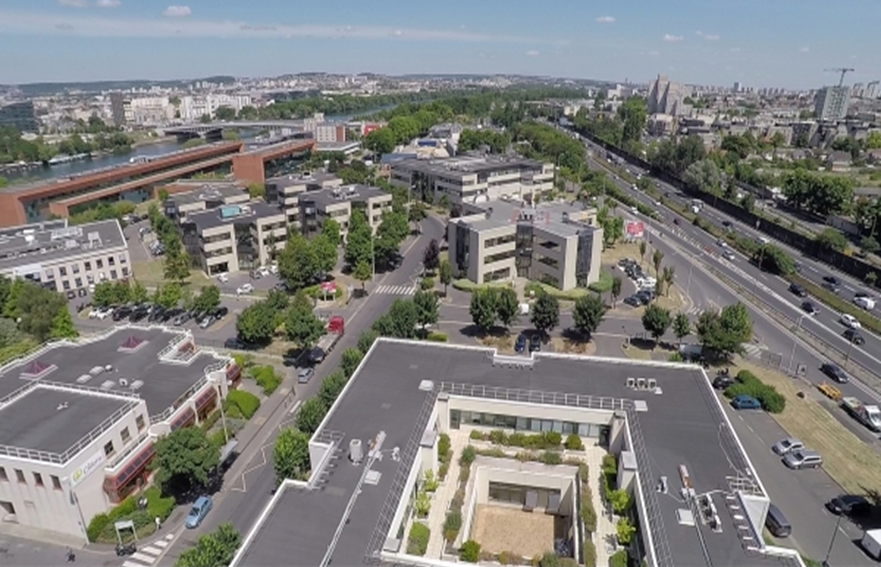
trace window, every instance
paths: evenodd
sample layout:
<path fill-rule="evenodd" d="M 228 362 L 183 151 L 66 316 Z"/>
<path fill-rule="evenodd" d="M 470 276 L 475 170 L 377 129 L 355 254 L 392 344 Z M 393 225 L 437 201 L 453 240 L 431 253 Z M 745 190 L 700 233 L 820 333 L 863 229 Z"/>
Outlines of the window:
<path fill-rule="evenodd" d="M 87 282 L 90 284 L 94 284 L 94 279 L 93 275 L 89 274 L 87 276 Z"/>
<path fill-rule="evenodd" d="M 19 469 L 15 469 L 16 477 L 18 482 L 21 483 L 26 483 L 25 476 L 23 471 Z"/>
<path fill-rule="evenodd" d="M 78 274 L 80 271 L 79 265 L 77 264 L 73 264 L 72 266 L 72 270 L 73 274 Z"/>
<path fill-rule="evenodd" d="M 109 458 L 115 454 L 115 449 L 112 441 L 107 442 L 104 447 L 105 456 Z"/>
<path fill-rule="evenodd" d="M 7 482 L 9 481 L 8 476 L 5 468 L 4 467 L 0 467 L 0 481 Z"/>
<path fill-rule="evenodd" d="M 103 260 L 101 259 L 97 259 L 96 262 L 96 268 L 98 269 L 102 269 L 103 267 Z"/>
<path fill-rule="evenodd" d="M 71 285 L 69 280 L 64 280 L 62 283 L 63 288 L 66 292 L 67 291 L 71 289 Z"/>
<path fill-rule="evenodd" d="M 110 270 L 110 276 L 112 280 L 116 280 L 118 276 L 117 277 L 117 272 L 115 269 L 111 269 L 113 270 Z"/>
<path fill-rule="evenodd" d="M 67 271 L 66 267 L 59 267 L 59 275 L 61 276 L 65 276 L 67 275 Z"/>
<path fill-rule="evenodd" d="M 145 427 L 145 420 L 143 415 L 138 415 L 136 418 L 136 425 L 138 429 L 139 432 L 143 430 Z"/>
<path fill-rule="evenodd" d="M 125 264 L 127 260 L 126 259 L 126 255 L 124 254 L 120 254 L 119 257 L 119 263 L 121 264 Z"/>
<path fill-rule="evenodd" d="M 47 280 L 51 280 L 54 279 L 54 273 L 53 269 L 49 268 L 51 269 L 47 269 L 45 273 L 45 276 Z"/>
<path fill-rule="evenodd" d="M 128 277 L 129 273 L 129 271 L 127 267 L 123 267 L 122 269 L 122 273 L 123 277 Z"/>
<path fill-rule="evenodd" d="M 123 443 L 124 444 L 128 443 L 131 439 L 131 436 L 128 427 L 125 427 L 121 432 L 121 439 Z"/>
<path fill-rule="evenodd" d="M 33 473 L 35 485 L 38 487 L 43 487 L 44 485 L 42 475 L 39 473 L 35 472 Z"/>
<path fill-rule="evenodd" d="M 83 288 L 82 279 L 78 277 L 76 278 L 75 279 L 75 287 L 78 288 Z"/>
<path fill-rule="evenodd" d="M 89 261 L 85 261 L 84 264 L 84 269 L 87 271 L 91 271 L 91 262 Z"/>
<path fill-rule="evenodd" d="M 107 258 L 108 266 L 112 266 L 111 267 L 115 265 L 115 260 L 113 256 Z"/>
<path fill-rule="evenodd" d="M 53 489 L 57 490 L 61 490 L 62 486 L 59 477 L 55 475 L 51 475 L 51 480 L 53 487 Z"/>

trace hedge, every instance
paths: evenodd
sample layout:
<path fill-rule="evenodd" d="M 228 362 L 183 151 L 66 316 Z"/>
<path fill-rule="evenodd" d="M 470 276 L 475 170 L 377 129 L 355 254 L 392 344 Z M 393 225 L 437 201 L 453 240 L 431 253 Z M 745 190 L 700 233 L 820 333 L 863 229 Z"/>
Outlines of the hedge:
<path fill-rule="evenodd" d="M 628 567 L 628 553 L 624 550 L 617 551 L 609 557 L 609 567 Z"/>
<path fill-rule="evenodd" d="M 452 281 L 452 287 L 457 290 L 470 293 L 490 288 L 496 288 L 511 287 L 510 282 L 497 282 L 481 284 L 477 284 L 467 279 L 457 279 Z"/>
<path fill-rule="evenodd" d="M 159 517 L 161 521 L 166 520 L 175 507 L 176 503 L 173 497 L 162 497 L 160 489 L 156 487 L 150 487 L 141 495 L 132 495 L 108 512 L 95 515 L 91 520 L 87 528 L 87 536 L 90 542 L 110 542 L 116 539 L 115 531 L 113 527 L 114 523 L 121 520 L 130 520 L 134 522 L 136 531 L 155 524 L 155 518 Z M 147 506 L 145 510 L 139 510 L 137 502 L 142 497 L 147 499 Z"/>
<path fill-rule="evenodd" d="M 430 538 L 430 529 L 426 526 L 416 521 L 412 526 L 408 537 L 407 550 L 408 554 L 420 556 L 424 556 L 427 550 Z"/>
<path fill-rule="evenodd" d="M 308 286 L 302 290 L 310 297 L 316 299 L 323 299 L 325 296 L 324 292 L 320 289 L 320 284 L 318 285 Z M 332 295 L 333 299 L 340 299 L 343 295 L 344 291 L 342 287 L 337 285 L 333 294 Z"/>
<path fill-rule="evenodd" d="M 232 390 L 228 392 L 227 400 L 238 409 L 241 415 L 245 419 L 250 419 L 260 407 L 260 400 L 254 395 L 249 392 L 242 390 Z"/>
<path fill-rule="evenodd" d="M 448 342 L 448 337 L 446 333 L 432 331 L 426 336 L 426 340 L 432 342 Z"/>
<path fill-rule="evenodd" d="M 775 387 L 765 384 L 749 371 L 745 370 L 741 370 L 736 377 L 737 382 L 727 388 L 724 393 L 726 397 L 733 398 L 739 395 L 746 395 L 757 399 L 760 403 L 763 410 L 769 413 L 780 413 L 785 409 L 786 401 L 784 397 L 777 391 Z"/>
<path fill-rule="evenodd" d="M 592 283 L 588 286 L 591 291 L 598 293 L 607 293 L 611 291 L 613 284 L 613 276 L 606 270 L 600 270 L 598 281 Z"/>
<path fill-rule="evenodd" d="M 264 365 L 262 366 L 255 366 L 250 369 L 250 374 L 268 397 L 270 395 L 281 385 L 281 380 L 276 373 L 275 369 L 269 365 Z"/>
<path fill-rule="evenodd" d="M 484 433 L 477 430 L 472 430 L 470 434 L 470 439 L 489 441 L 494 444 L 507 446 L 540 449 L 552 449 L 559 448 L 563 440 L 560 433 L 552 431 L 534 434 L 527 434 L 516 432 L 508 434 L 501 430 L 494 430 L 488 433 Z"/>
<path fill-rule="evenodd" d="M 477 563 L 480 557 L 481 547 L 479 543 L 473 540 L 469 540 L 463 543 L 459 551 L 459 557 L 461 561 L 472 563 Z"/>
<path fill-rule="evenodd" d="M 574 301 L 587 294 L 590 290 L 583 288 L 575 288 L 564 291 L 550 285 L 539 282 L 529 282 L 524 286 L 524 291 L 527 296 L 530 292 L 534 293 L 536 297 L 542 293 L 546 293 L 555 298 L 567 301 Z M 611 278 L 609 282 L 609 289 L 611 288 Z M 607 274 L 610 279 L 611 276 Z M 601 273 L 602 280 L 602 272 Z"/>
<path fill-rule="evenodd" d="M 582 544 L 583 552 L 583 562 L 586 567 L 596 567 L 597 561 L 597 554 L 595 545 L 592 541 L 585 539 Z"/>

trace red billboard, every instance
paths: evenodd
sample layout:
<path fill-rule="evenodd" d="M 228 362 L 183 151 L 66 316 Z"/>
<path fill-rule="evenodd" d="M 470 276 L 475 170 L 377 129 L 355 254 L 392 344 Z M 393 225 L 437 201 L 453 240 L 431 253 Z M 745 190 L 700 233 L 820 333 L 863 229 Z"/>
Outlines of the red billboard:
<path fill-rule="evenodd" d="M 641 221 L 625 221 L 625 237 L 632 239 L 636 239 L 643 238 L 644 234 L 644 223 Z"/>

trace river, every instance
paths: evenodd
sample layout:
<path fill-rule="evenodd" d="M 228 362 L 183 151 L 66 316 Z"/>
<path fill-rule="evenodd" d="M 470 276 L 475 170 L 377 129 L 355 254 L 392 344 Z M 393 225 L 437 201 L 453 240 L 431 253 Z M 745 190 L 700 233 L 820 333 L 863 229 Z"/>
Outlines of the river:
<path fill-rule="evenodd" d="M 46 165 L 33 169 L 17 171 L 9 171 L 3 174 L 9 183 L 19 183 L 27 181 L 35 181 L 86 173 L 91 170 L 128 164 L 132 158 L 143 156 L 157 156 L 171 153 L 180 149 L 180 145 L 175 140 L 170 140 L 137 146 L 132 152 L 121 155 L 114 155 L 110 154 L 97 156 L 89 159 L 50 166 Z M 371 114 L 392 108 L 396 105 L 389 105 L 341 115 L 328 115 L 326 120 L 347 122 L 354 117 Z"/>

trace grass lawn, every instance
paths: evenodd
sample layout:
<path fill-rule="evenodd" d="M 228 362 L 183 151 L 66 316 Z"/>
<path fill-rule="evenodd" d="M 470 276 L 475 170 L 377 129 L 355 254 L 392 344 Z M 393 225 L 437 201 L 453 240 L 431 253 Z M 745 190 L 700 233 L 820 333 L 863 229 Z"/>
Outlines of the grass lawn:
<path fill-rule="evenodd" d="M 151 260 L 150 261 L 132 262 L 133 273 L 136 280 L 146 286 L 153 286 L 167 283 L 164 278 L 163 271 L 163 262 Z M 195 288 L 199 288 L 212 284 L 202 271 L 195 270 L 191 270 L 188 283 Z"/>

